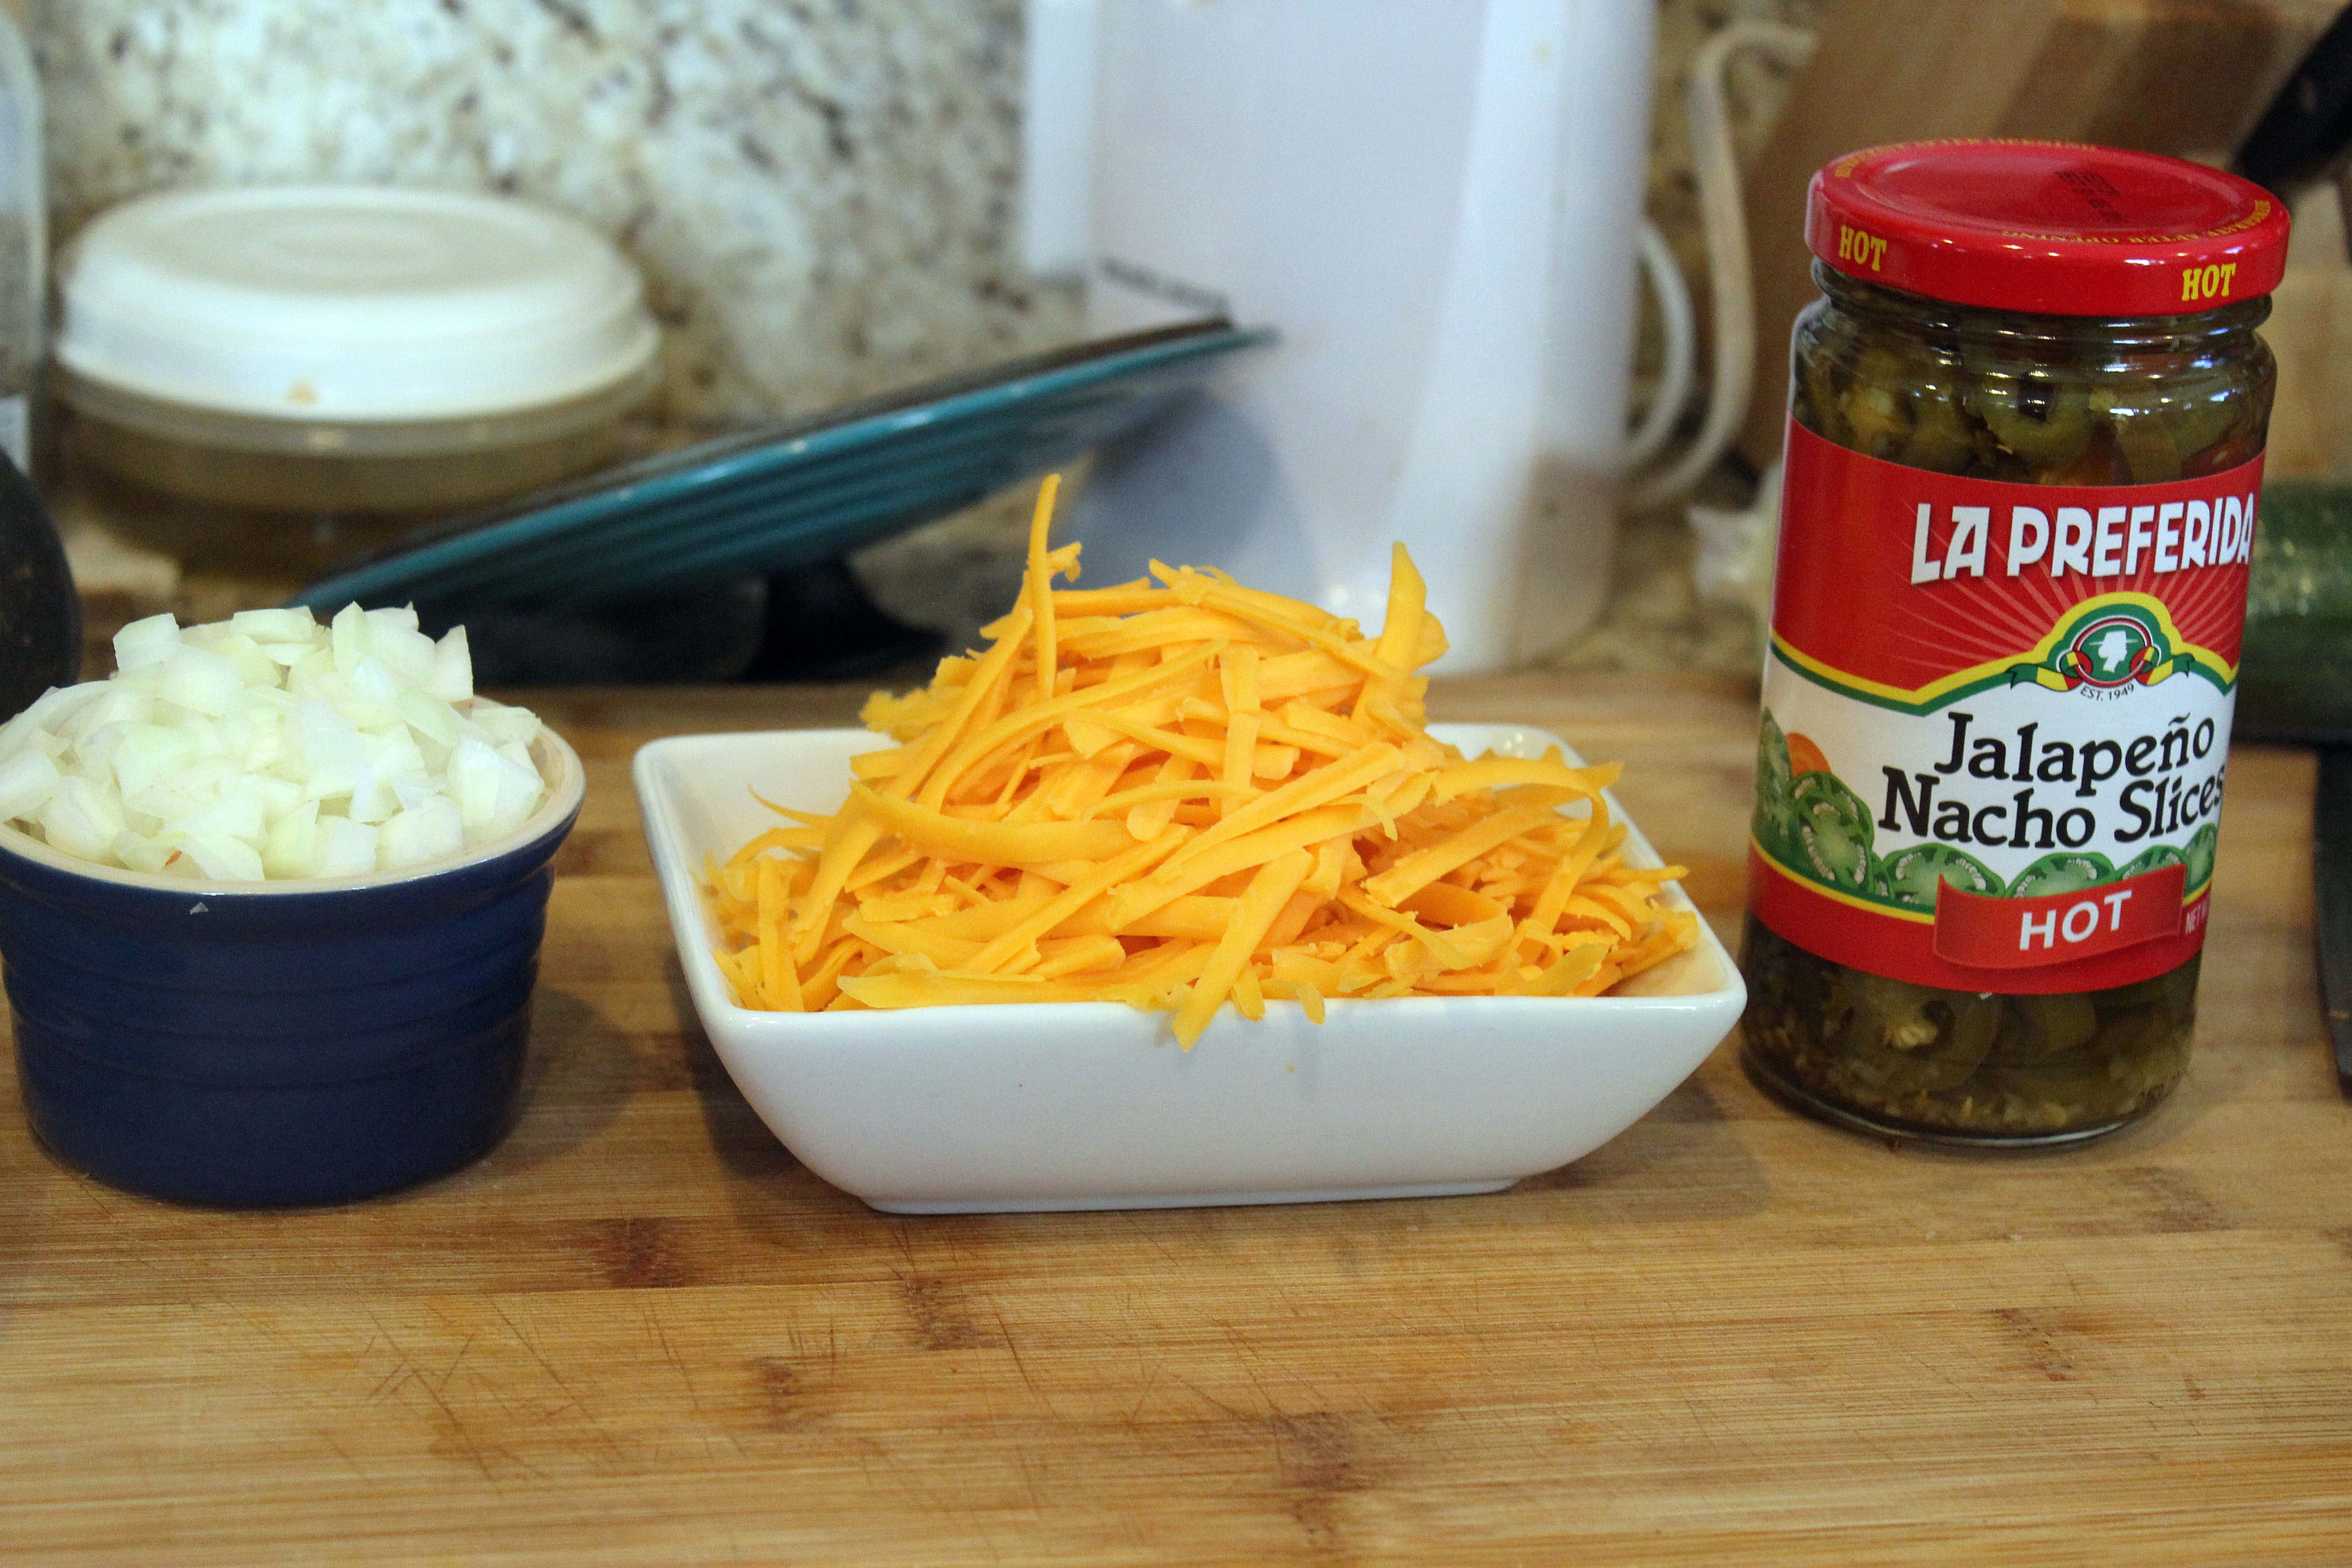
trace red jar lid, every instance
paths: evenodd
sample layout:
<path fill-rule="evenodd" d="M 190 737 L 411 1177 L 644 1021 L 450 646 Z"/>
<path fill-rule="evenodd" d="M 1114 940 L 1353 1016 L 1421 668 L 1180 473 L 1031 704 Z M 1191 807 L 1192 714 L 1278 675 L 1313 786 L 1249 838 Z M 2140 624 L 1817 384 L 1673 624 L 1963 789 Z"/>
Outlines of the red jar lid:
<path fill-rule="evenodd" d="M 1832 268 L 1866 281 L 1954 303 L 2035 313 L 2109 317 L 2157 316 L 2200 311 L 2270 293 L 2284 271 L 2289 220 L 2283 204 L 2263 188 L 2227 173 L 2155 154 L 2047 141 L 1958 140 L 1899 143 L 1851 153 L 1822 166 L 1808 191 L 1807 240 L 1813 254 Z"/>

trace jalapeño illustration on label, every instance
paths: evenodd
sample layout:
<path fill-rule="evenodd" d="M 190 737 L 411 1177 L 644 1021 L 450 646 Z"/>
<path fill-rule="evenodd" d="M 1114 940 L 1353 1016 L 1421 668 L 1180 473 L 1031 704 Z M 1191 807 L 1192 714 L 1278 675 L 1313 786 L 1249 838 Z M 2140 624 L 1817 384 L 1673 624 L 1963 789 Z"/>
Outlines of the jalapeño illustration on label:
<path fill-rule="evenodd" d="M 2206 479 L 2154 486 L 2053 489 L 1922 473 L 1833 447 L 1792 428 L 1784 528 L 1803 549 L 1849 552 L 1848 571 L 1780 586 L 1765 684 L 1753 840 L 1757 917 L 1789 941 L 1835 963 L 1948 991 L 2045 994 L 2126 985 L 2184 963 L 2200 945 L 2223 784 L 2259 462 Z M 1911 537 L 1852 526 L 1872 516 L 1912 519 Z"/>

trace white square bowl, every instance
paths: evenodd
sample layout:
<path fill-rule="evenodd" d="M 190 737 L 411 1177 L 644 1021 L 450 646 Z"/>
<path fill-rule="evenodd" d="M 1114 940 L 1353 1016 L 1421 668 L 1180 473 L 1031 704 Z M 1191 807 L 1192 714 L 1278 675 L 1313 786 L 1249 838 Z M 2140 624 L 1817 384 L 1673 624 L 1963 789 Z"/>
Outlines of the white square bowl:
<path fill-rule="evenodd" d="M 845 798 L 850 757 L 888 742 L 861 730 L 677 736 L 642 747 L 633 767 L 645 823 L 695 1006 L 721 1061 L 764 1122 L 810 1170 L 880 1210 L 912 1214 L 1118 1208 L 1460 1194 L 1495 1191 L 1584 1155 L 1650 1110 L 1700 1064 L 1739 1018 L 1746 994 L 1738 969 L 1702 919 L 1697 946 L 1605 996 L 1580 998 L 1405 998 L 1328 1003 L 1327 1024 L 1312 1025 L 1296 1004 L 1270 1001 L 1260 1023 L 1224 1008 L 1189 1053 L 1177 1045 L 1167 1018 L 1117 1004 L 1031 1004 L 805 1015 L 740 1008 L 710 952 L 716 936 L 702 887 L 706 854 L 721 859 L 777 820 L 751 794 L 807 811 L 832 812 Z M 1465 752 L 1533 756 L 1561 742 L 1538 730 L 1501 725 L 1435 725 L 1430 732 Z M 1662 864 L 1630 822 L 1625 856 L 1634 865 Z M 1664 898 L 1690 909 L 1678 885 Z"/>

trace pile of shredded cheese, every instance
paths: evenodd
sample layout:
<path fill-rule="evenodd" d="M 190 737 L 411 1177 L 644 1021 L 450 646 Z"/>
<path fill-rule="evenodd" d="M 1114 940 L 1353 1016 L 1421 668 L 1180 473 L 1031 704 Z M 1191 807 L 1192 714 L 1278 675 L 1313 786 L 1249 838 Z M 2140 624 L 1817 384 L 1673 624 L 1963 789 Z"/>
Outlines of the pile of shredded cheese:
<path fill-rule="evenodd" d="M 1268 997 L 1293 999 L 1318 1024 L 1328 997 L 1594 994 L 1695 944 L 1695 916 L 1660 904 L 1661 886 L 1684 869 L 1629 868 L 1601 794 L 1618 767 L 1569 768 L 1560 756 L 1467 759 L 1424 731 L 1423 668 L 1447 646 L 1408 555 L 1396 546 L 1385 626 L 1376 639 L 1312 605 L 1239 585 L 1219 573 L 1152 564 L 1152 578 L 1100 590 L 1054 589 L 1055 576 L 1077 579 L 1077 544 L 1046 548 L 1055 480 L 1039 496 L 1022 597 L 981 655 L 944 659 L 927 689 L 871 698 L 863 719 L 899 744 L 856 757 L 848 801 L 830 817 L 775 807 L 789 820 L 706 868 L 723 940 L 717 958 L 745 1007 L 798 1011 L 1097 999 L 1168 1011 L 1187 1049 L 1226 1000 L 1255 1020 Z"/>

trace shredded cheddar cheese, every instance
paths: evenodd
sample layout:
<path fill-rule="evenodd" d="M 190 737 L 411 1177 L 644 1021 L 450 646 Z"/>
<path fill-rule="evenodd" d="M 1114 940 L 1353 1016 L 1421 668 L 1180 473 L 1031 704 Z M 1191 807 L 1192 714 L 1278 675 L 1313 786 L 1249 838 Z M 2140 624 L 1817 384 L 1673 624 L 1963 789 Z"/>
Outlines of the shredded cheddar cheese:
<path fill-rule="evenodd" d="M 1396 546 L 1384 625 L 1376 638 L 1312 605 L 1245 588 L 1215 572 L 1153 563 L 1150 578 L 1102 590 L 1053 587 L 1078 576 L 1077 545 L 1047 548 L 1056 478 L 1037 497 L 1023 593 L 978 655 L 943 659 L 927 689 L 869 700 L 863 719 L 898 743 L 856 758 L 845 804 L 830 817 L 774 807 L 786 821 L 708 868 L 724 972 L 743 1006 L 788 1012 L 1097 999 L 1168 1011 L 1186 1049 L 1227 1002 L 1254 1020 L 1270 999 L 1293 1001 L 1319 1024 L 1328 1000 L 1411 995 L 1592 995 L 1694 945 L 1696 919 L 1659 898 L 1682 868 L 1629 868 L 1603 795 L 1616 765 L 1570 768 L 1560 755 L 1467 759 L 1424 731 L 1423 668 L 1447 646 L 1404 547 Z"/>

